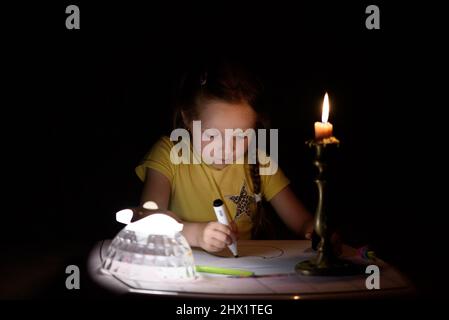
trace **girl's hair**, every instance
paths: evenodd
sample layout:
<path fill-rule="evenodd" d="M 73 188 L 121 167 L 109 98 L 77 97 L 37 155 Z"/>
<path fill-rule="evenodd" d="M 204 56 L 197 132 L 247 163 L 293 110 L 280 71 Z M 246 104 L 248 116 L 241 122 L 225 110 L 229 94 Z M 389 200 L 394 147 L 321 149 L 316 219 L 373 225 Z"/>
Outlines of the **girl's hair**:
<path fill-rule="evenodd" d="M 174 106 L 175 110 L 173 120 L 173 124 L 174 128 L 188 128 L 182 116 L 182 112 L 188 118 L 189 122 L 198 116 L 199 112 L 199 105 L 205 100 L 214 99 L 221 100 L 232 103 L 246 103 L 250 105 L 257 114 L 256 129 L 268 128 L 268 119 L 260 108 L 259 100 L 262 89 L 261 83 L 244 68 L 238 64 L 223 60 L 205 63 L 194 67 L 182 76 L 174 94 Z M 260 201 L 256 203 L 256 209 L 253 223 L 252 238 L 259 238 L 262 232 L 266 232 L 266 236 L 271 237 L 274 233 L 270 229 L 271 225 L 268 221 L 264 213 L 264 209 Z M 252 181 L 254 194 L 260 194 L 261 190 L 261 181 L 259 171 L 259 163 L 256 155 L 256 164 L 249 164 L 249 173 Z"/>
<path fill-rule="evenodd" d="M 182 75 L 179 82 L 176 87 L 176 91 L 173 95 L 174 99 L 175 112 L 173 122 L 174 128 L 181 128 L 186 126 L 183 120 L 181 112 L 183 112 L 190 120 L 198 116 L 198 106 L 205 100 L 215 99 L 233 103 L 247 102 L 259 115 L 258 104 L 257 100 L 262 89 L 260 83 L 245 69 L 240 65 L 224 60 L 216 60 L 218 61 L 207 62 L 196 65 Z"/>

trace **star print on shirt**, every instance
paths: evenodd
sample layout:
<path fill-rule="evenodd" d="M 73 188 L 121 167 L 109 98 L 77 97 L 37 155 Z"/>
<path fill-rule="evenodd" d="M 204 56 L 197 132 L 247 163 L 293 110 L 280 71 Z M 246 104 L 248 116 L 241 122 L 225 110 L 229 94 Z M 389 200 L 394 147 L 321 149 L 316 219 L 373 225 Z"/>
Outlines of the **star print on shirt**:
<path fill-rule="evenodd" d="M 235 220 L 239 219 L 242 215 L 246 214 L 248 217 L 252 217 L 250 215 L 250 206 L 254 201 L 255 203 L 255 199 L 254 195 L 249 195 L 247 189 L 246 185 L 246 181 L 244 181 L 239 195 L 235 195 L 227 196 L 229 199 L 237 205 L 236 211 Z"/>

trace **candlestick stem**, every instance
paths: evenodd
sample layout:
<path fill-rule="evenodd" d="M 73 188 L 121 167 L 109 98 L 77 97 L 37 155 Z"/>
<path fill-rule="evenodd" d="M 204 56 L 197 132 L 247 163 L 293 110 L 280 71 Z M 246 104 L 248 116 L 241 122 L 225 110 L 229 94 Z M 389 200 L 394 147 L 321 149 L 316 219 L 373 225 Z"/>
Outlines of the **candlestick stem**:
<path fill-rule="evenodd" d="M 336 138 L 332 137 L 328 139 L 317 141 L 309 141 L 308 145 L 314 148 L 315 154 L 315 159 L 313 163 L 318 168 L 318 173 L 315 181 L 318 191 L 318 202 L 315 215 L 315 221 L 314 225 L 315 231 L 320 238 L 320 242 L 317 249 L 317 255 L 313 259 L 300 262 L 296 266 L 296 272 L 307 275 L 342 275 L 355 274 L 361 271 L 360 266 L 354 264 L 348 261 L 339 258 L 335 255 L 331 241 L 332 231 L 329 225 L 326 203 L 327 199 L 325 195 L 327 179 L 326 177 L 328 160 L 326 157 L 329 151 L 333 150 L 339 146 L 339 142 Z"/>

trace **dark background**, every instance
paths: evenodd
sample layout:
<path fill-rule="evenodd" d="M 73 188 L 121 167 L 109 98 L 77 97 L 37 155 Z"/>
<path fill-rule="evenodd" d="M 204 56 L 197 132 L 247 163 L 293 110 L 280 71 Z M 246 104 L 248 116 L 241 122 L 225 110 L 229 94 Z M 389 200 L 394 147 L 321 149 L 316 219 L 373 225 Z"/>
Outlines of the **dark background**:
<path fill-rule="evenodd" d="M 399 4 L 395 7 L 377 2 L 381 13 L 381 30 L 365 29 L 365 7 L 371 3 L 334 4 L 318 3 L 313 5 L 276 2 L 212 2 L 185 1 L 180 3 L 153 3 L 143 6 L 137 3 L 99 4 L 77 3 L 81 11 L 81 30 L 65 30 L 65 5 L 22 5 L 5 11 L 7 26 L 5 52 L 6 82 L 3 112 L 3 149 L 7 163 L 3 166 L 6 189 L 2 222 L 2 298 L 31 297 L 95 297 L 107 295 L 90 281 L 85 270 L 86 256 L 96 241 L 114 236 L 121 227 L 114 220 L 114 213 L 120 209 L 138 204 L 142 186 L 133 169 L 159 136 L 171 129 L 170 95 L 173 78 L 193 60 L 218 55 L 226 55 L 243 62 L 257 74 L 265 85 L 265 101 L 274 127 L 279 129 L 280 163 L 298 196 L 313 213 L 316 199 L 311 153 L 303 142 L 313 137 L 313 123 L 320 119 L 323 94 L 329 92 L 334 133 L 343 142 L 332 169 L 331 212 L 345 241 L 355 246 L 370 245 L 380 257 L 396 266 L 412 279 L 422 297 L 436 297 L 441 284 L 440 274 L 432 270 L 444 250 L 442 228 L 445 211 L 437 203 L 445 190 L 435 184 L 442 181 L 445 162 L 441 156 L 446 143 L 436 143 L 444 130 L 443 107 L 448 104 L 438 75 L 443 74 L 444 40 L 438 6 Z M 64 288 L 65 266 L 76 263 L 82 270 L 82 291 L 69 291 Z M 279 229 L 279 234 L 291 237 L 286 230 Z"/>

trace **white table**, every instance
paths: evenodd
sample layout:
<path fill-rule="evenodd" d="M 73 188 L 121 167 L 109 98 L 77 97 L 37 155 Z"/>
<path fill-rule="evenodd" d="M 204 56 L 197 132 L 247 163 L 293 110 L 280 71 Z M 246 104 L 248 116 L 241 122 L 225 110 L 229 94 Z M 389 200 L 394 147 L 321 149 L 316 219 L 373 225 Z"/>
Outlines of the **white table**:
<path fill-rule="evenodd" d="M 238 278 L 219 275 L 199 274 L 199 279 L 176 282 L 143 282 L 131 281 L 107 274 L 101 271 L 102 260 L 105 256 L 110 240 L 105 240 L 98 243 L 93 249 L 89 257 L 88 266 L 91 277 L 99 284 L 117 293 L 138 293 L 154 295 L 164 295 L 180 297 L 225 298 L 311 299 L 322 298 L 360 297 L 365 298 L 396 295 L 413 294 L 414 290 L 410 282 L 393 267 L 378 259 L 368 262 L 357 256 L 355 250 L 349 247 L 344 247 L 343 256 L 357 262 L 362 262 L 366 264 L 376 264 L 380 269 L 380 289 L 367 290 L 365 282 L 368 274 L 354 276 L 332 277 L 305 276 L 295 273 L 294 267 L 300 261 L 312 258 L 316 253 L 310 249 L 310 241 L 302 240 L 283 240 L 265 241 L 255 240 L 239 241 L 238 246 L 240 258 L 235 258 L 225 252 L 218 256 L 210 254 L 198 249 L 193 250 L 196 265 L 206 265 L 229 268 L 235 268 L 249 270 L 255 272 L 255 277 Z"/>

